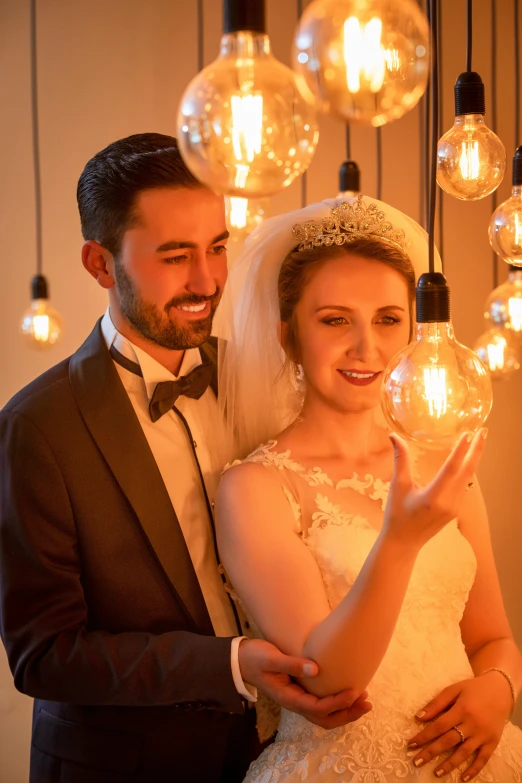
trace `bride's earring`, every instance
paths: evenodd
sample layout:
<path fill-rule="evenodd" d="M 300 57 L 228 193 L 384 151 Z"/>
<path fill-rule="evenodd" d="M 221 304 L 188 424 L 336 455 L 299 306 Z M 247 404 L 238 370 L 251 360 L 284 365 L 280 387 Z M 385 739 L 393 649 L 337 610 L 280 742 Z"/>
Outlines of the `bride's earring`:
<path fill-rule="evenodd" d="M 300 409 L 304 402 L 305 391 L 306 387 L 306 380 L 304 372 L 302 365 L 298 364 L 294 364 L 293 367 L 294 372 L 293 375 L 293 383 L 298 403 Z"/>

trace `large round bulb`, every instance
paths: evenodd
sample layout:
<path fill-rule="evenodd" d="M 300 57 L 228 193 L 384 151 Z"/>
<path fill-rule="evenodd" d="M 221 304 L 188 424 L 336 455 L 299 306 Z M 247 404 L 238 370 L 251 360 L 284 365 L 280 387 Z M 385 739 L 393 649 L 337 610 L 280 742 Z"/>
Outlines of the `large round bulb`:
<path fill-rule="evenodd" d="M 269 202 L 268 199 L 248 199 L 237 197 L 233 197 L 225 196 L 226 219 L 232 241 L 243 241 L 263 220 L 267 215 Z"/>
<path fill-rule="evenodd" d="M 522 146 L 516 150 L 513 160 L 513 184 L 511 197 L 498 206 L 491 218 L 488 231 L 490 243 L 495 253 L 499 255 L 507 262 L 515 266 L 522 266 Z"/>
<path fill-rule="evenodd" d="M 505 149 L 501 141 L 485 124 L 483 116 L 474 114 L 455 117 L 455 125 L 439 140 L 437 148 L 437 182 L 444 191 L 458 199 L 471 201 L 481 199 L 491 194 L 500 184 L 504 175 L 506 163 Z"/>
<path fill-rule="evenodd" d="M 239 31 L 222 36 L 220 56 L 191 81 L 181 100 L 178 121 L 178 139 L 181 153 L 187 166 L 198 179 L 209 187 L 231 196 L 256 197 L 272 195 L 287 186 L 308 168 L 318 141 L 318 127 L 313 106 L 303 98 L 298 89 L 294 72 L 271 56 L 269 40 L 265 34 Z"/>
<path fill-rule="evenodd" d="M 452 446 L 458 437 L 466 431 L 474 431 L 481 427 L 489 414 L 492 404 L 492 390 L 488 372 L 476 353 L 455 340 L 452 325 L 448 323 L 424 323 L 417 326 L 416 338 L 391 361 L 384 374 L 382 388 L 382 407 L 389 425 L 400 434 L 429 448 L 444 448 Z"/>
<path fill-rule="evenodd" d="M 429 30 L 426 18 L 415 0 L 316 0 L 307 6 L 299 22 L 294 42 L 294 68 L 300 77 L 300 86 L 303 94 L 312 95 L 319 101 L 321 109 L 352 123 L 380 126 L 401 117 L 416 105 L 426 88 L 429 66 Z"/>
<path fill-rule="evenodd" d="M 507 379 L 520 367 L 517 342 L 513 334 L 504 329 L 497 327 L 493 327 L 480 336 L 476 342 L 474 348 L 479 357 L 489 370 L 492 378 L 497 379 Z"/>
<path fill-rule="evenodd" d="M 50 306 L 47 299 L 36 299 L 31 302 L 30 308 L 24 313 L 21 324 L 21 332 L 27 343 L 38 349 L 44 349 L 52 346 L 57 342 L 61 335 L 62 331 L 62 322 L 60 317 L 56 311 Z"/>
<path fill-rule="evenodd" d="M 493 290 L 486 302 L 484 315 L 486 319 L 491 321 L 497 326 L 503 329 L 509 330 L 517 336 L 522 336 L 522 269 L 512 269 L 509 274 L 507 281 Z"/>
<path fill-rule="evenodd" d="M 485 90 L 481 77 L 475 72 L 470 71 L 460 74 L 455 85 L 455 121 L 453 127 L 440 138 L 437 147 L 437 182 L 444 191 L 457 199 L 470 201 L 482 199 L 492 193 L 500 184 L 504 175 L 506 164 L 506 155 L 504 146 L 496 134 L 487 127 L 484 121 L 485 107 Z"/>
<path fill-rule="evenodd" d="M 437 449 L 451 447 L 463 432 L 477 430 L 482 426 L 490 412 L 492 404 L 492 389 L 489 373 L 475 352 L 456 341 L 450 319 L 449 289 L 445 277 L 440 273 L 430 272 L 420 276 L 416 291 L 417 326 L 415 339 L 392 359 L 384 373 L 382 387 L 382 409 L 389 425 L 400 434 L 429 448 Z"/>

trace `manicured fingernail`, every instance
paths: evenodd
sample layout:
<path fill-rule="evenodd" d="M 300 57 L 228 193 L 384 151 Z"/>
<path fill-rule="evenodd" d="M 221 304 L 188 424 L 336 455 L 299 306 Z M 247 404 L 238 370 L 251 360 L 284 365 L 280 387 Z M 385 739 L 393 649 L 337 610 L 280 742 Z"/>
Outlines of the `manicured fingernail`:
<path fill-rule="evenodd" d="M 422 758 L 418 758 L 413 762 L 416 767 L 418 767 L 422 766 L 423 763 L 424 765 L 424 759 Z"/>
<path fill-rule="evenodd" d="M 418 747 L 418 744 L 414 742 L 408 744 L 408 747 L 413 749 Z"/>
<path fill-rule="evenodd" d="M 420 711 L 416 713 L 416 717 L 419 718 L 421 718 L 426 714 L 426 710 L 420 710 Z"/>
<path fill-rule="evenodd" d="M 465 441 L 470 444 L 473 438 L 473 433 L 467 433 L 465 437 Z"/>
<path fill-rule="evenodd" d="M 442 769 L 437 769 L 434 774 L 439 778 L 444 774 L 444 770 Z"/>
<path fill-rule="evenodd" d="M 463 777 L 462 780 L 465 783 L 469 780 L 470 780 L 471 775 L 467 775 Z"/>
<path fill-rule="evenodd" d="M 482 431 L 482 438 L 485 439 L 487 438 L 488 432 L 488 428 L 483 428 Z M 463 779 L 464 781 L 464 778 Z"/>
<path fill-rule="evenodd" d="M 303 674 L 303 676 L 307 676 L 310 677 L 315 676 L 316 671 L 316 667 L 312 664 L 311 664 L 305 663 L 307 664 L 303 664 L 302 670 Z"/>

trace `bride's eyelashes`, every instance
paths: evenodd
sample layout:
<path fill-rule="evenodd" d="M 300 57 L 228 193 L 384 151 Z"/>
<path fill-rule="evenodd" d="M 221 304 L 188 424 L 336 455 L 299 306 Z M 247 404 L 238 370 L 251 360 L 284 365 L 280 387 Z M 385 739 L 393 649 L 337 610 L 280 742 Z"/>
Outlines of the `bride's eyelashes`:
<path fill-rule="evenodd" d="M 350 325 L 350 321 L 343 316 L 333 316 L 321 319 L 321 323 L 330 326 L 337 326 Z M 388 326 L 396 325 L 402 323 L 402 319 L 395 316 L 387 315 L 380 318 L 376 323 L 381 324 Z"/>

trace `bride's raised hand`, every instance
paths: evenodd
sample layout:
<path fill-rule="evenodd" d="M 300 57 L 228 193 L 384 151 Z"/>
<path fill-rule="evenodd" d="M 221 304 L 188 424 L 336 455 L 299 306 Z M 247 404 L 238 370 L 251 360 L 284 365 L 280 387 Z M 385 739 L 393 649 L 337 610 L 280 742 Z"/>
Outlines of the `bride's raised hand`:
<path fill-rule="evenodd" d="M 385 512 L 382 534 L 389 540 L 394 540 L 404 546 L 419 549 L 457 515 L 466 490 L 471 483 L 485 445 L 487 430 L 483 429 L 474 434 L 465 433 L 459 440 L 433 480 L 425 487 L 419 487 L 415 482 L 412 474 L 410 453 L 406 441 L 395 433 L 389 435 L 394 447 L 395 467 Z"/>

